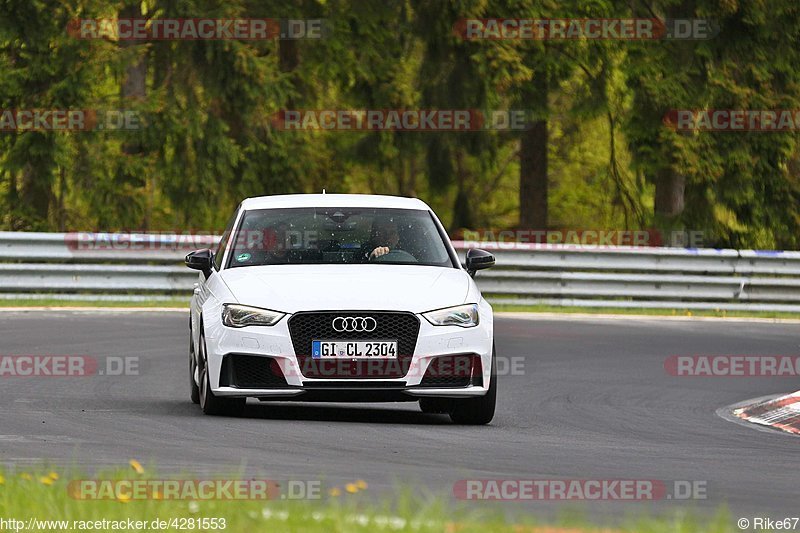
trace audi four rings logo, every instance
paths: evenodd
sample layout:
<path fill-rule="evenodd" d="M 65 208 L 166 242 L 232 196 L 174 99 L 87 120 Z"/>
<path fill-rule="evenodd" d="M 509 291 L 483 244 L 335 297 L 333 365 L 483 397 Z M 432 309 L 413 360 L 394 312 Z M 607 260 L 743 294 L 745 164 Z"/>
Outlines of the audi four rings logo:
<path fill-rule="evenodd" d="M 371 317 L 337 317 L 333 319 L 332 324 L 333 329 L 338 332 L 371 332 L 375 330 L 377 326 L 376 320 Z"/>

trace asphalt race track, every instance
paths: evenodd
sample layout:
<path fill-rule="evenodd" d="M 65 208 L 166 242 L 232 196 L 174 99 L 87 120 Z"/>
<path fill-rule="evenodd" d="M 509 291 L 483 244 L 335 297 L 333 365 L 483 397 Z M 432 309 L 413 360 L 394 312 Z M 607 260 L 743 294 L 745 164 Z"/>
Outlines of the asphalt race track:
<path fill-rule="evenodd" d="M 668 510 L 686 505 L 704 513 L 727 503 L 733 516 L 797 516 L 797 474 L 800 440 L 788 434 L 754 429 L 722 419 L 715 410 L 747 399 L 799 389 L 796 378 L 671 377 L 662 366 L 669 355 L 741 354 L 798 355 L 798 325 L 736 322 L 547 318 L 538 319 L 496 318 L 497 354 L 517 360 L 524 372 L 501 376 L 498 412 L 490 427 L 453 426 L 447 416 L 422 414 L 416 404 L 350 404 L 250 403 L 243 419 L 205 417 L 187 396 L 187 313 L 1 312 L 0 317 L 0 355 L 39 354 L 77 354 L 98 357 L 139 356 L 139 375 L 41 378 L 0 377 L 0 461 L 8 465 L 52 463 L 83 466 L 90 471 L 108 465 L 124 465 L 133 457 L 164 472 L 218 473 L 244 470 L 276 479 L 323 479 L 326 486 L 362 478 L 370 484 L 369 494 L 379 494 L 402 482 L 422 490 L 450 494 L 455 481 L 472 478 L 689 480 L 707 482 L 707 499 L 688 502 L 593 502 L 584 507 L 609 515 Z M 565 503 L 526 501 L 522 506 L 547 514 Z"/>

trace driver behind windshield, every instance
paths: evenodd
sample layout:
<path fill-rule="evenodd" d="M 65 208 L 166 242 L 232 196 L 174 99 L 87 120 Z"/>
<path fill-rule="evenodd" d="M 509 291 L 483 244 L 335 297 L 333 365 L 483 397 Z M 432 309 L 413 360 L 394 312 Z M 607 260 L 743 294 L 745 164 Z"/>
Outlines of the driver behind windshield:
<path fill-rule="evenodd" d="M 376 258 L 387 254 L 394 249 L 397 249 L 400 239 L 398 224 L 391 218 L 381 217 L 375 219 L 373 223 L 370 240 L 365 244 L 365 250 L 364 255 L 368 260 L 372 260 Z"/>

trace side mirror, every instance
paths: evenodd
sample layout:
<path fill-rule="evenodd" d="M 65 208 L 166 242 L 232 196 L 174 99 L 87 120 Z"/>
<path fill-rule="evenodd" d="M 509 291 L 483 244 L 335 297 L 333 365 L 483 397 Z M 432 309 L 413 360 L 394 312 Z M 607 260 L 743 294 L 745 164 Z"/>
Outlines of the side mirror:
<path fill-rule="evenodd" d="M 212 273 L 213 253 L 210 249 L 202 249 L 189 253 L 185 258 L 185 263 L 188 268 L 201 271 L 208 277 Z"/>
<path fill-rule="evenodd" d="M 485 250 L 473 248 L 468 250 L 466 254 L 466 260 L 465 267 L 468 273 L 473 277 L 478 270 L 490 268 L 495 265 L 495 258 L 493 254 Z"/>

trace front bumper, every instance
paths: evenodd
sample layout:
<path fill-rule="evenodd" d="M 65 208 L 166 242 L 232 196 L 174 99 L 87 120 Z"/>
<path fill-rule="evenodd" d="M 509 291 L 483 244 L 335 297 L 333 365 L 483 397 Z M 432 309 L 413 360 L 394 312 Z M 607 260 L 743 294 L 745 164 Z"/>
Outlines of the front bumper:
<path fill-rule="evenodd" d="M 289 401 L 293 400 L 302 401 L 337 402 L 390 402 L 415 401 L 420 398 L 432 397 L 441 398 L 457 398 L 483 396 L 488 392 L 486 388 L 479 386 L 471 386 L 462 388 L 422 389 L 415 389 L 401 386 L 394 388 L 383 387 L 372 389 L 361 387 L 354 388 L 348 387 L 346 383 L 339 383 L 336 388 L 319 388 L 309 385 L 293 389 L 247 389 L 232 387 L 221 387 L 213 391 L 216 396 L 227 397 L 248 397 L 257 398 L 264 401 L 277 400 Z"/>
<path fill-rule="evenodd" d="M 490 383 L 493 330 L 491 307 L 483 300 L 480 305 L 481 320 L 478 326 L 471 328 L 462 328 L 455 326 L 433 326 L 419 315 L 420 325 L 416 344 L 407 373 L 395 378 L 315 378 L 304 375 L 291 340 L 287 316 L 274 326 L 264 327 L 229 328 L 222 325 L 220 320 L 209 320 L 204 316 L 204 323 L 211 389 L 216 396 L 229 397 L 252 397 L 264 400 L 340 401 L 413 401 L 422 397 L 441 397 L 452 398 L 482 396 L 487 392 Z M 222 361 L 228 356 L 262 357 L 271 364 L 278 364 L 286 384 L 279 387 L 246 387 L 231 385 Z M 464 386 L 433 386 L 421 383 L 433 360 L 443 356 L 473 356 L 480 362 L 477 376 Z"/>

